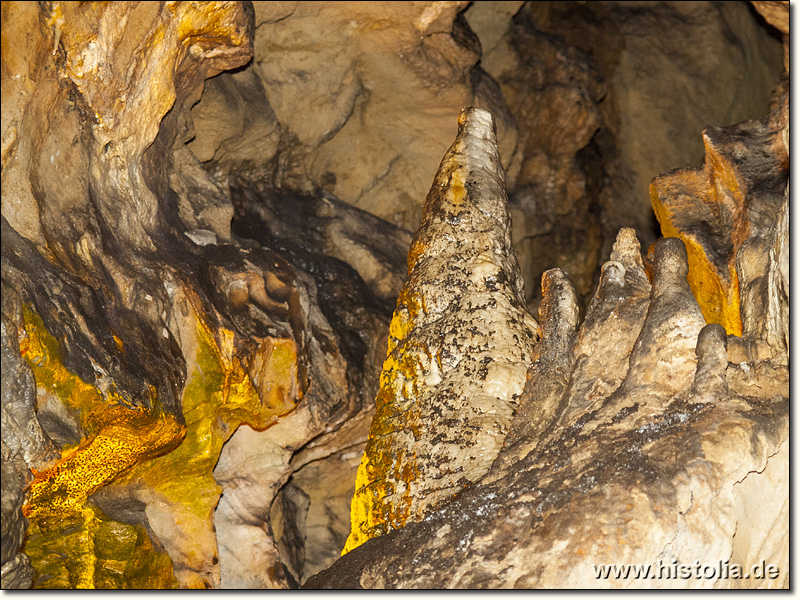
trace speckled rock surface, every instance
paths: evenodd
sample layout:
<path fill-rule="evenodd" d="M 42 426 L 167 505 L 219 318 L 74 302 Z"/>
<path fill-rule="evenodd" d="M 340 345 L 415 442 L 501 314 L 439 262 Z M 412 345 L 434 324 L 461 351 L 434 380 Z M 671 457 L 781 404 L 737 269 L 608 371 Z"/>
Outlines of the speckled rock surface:
<path fill-rule="evenodd" d="M 345 550 L 351 550 L 365 540 L 419 519 L 456 494 L 463 486 L 482 477 L 497 454 L 508 431 L 538 335 L 536 322 L 527 310 L 518 263 L 511 244 L 510 225 L 504 189 L 504 176 L 497 152 L 493 118 L 485 110 L 469 108 L 459 115 L 459 133 L 443 159 L 426 202 L 423 220 L 409 250 L 407 279 L 399 297 L 390 328 L 389 348 L 376 401 L 377 410 L 357 478 L 351 514 L 352 529 Z"/>
<path fill-rule="evenodd" d="M 554 424 L 536 438 L 520 435 L 505 448 L 485 477 L 421 521 L 367 542 L 306 583 L 307 588 L 699 588 L 784 587 L 789 584 L 786 527 L 788 520 L 788 372 L 776 379 L 769 371 L 750 374 L 769 386 L 744 388 L 735 374 L 741 367 L 728 363 L 725 331 L 718 325 L 705 326 L 685 280 L 686 260 L 681 241 L 667 238 L 657 244 L 649 306 L 643 319 L 641 311 L 620 312 L 604 323 L 610 330 L 623 321 L 636 332 L 630 363 L 618 388 L 594 389 L 591 405 L 579 411 L 569 411 L 569 393 Z M 622 260 L 606 264 L 594 308 L 601 311 L 636 289 L 636 273 L 626 283 Z M 544 331 L 572 329 L 569 295 L 558 294 L 564 287 L 550 284 L 544 305 L 567 307 L 544 312 L 561 325 L 542 323 Z M 527 387 L 520 403 L 552 405 L 553 385 Z M 623 576 L 610 566 L 640 565 L 649 570 L 646 576 Z M 588 379 L 577 360 L 570 371 L 571 382 Z M 751 567 L 764 560 L 771 574 L 755 578 Z M 651 377 L 661 366 L 677 368 L 674 376 Z M 652 335 L 660 331 L 674 343 L 654 345 Z M 691 575 L 694 561 L 716 574 Z"/>
<path fill-rule="evenodd" d="M 201 4 L 3 4 L 3 438 L 12 459 L 3 458 L 3 586 L 31 584 L 31 572 L 19 551 L 25 526 L 19 504 L 34 523 L 29 541 L 36 587 L 217 587 L 238 563 L 246 566 L 231 582 L 233 586 L 299 585 L 280 575 L 286 542 L 261 536 L 269 561 L 251 565 L 245 551 L 254 531 L 269 530 L 271 501 L 293 473 L 292 455 L 311 440 L 331 439 L 344 423 L 371 409 L 390 312 L 350 265 L 326 255 L 324 228 L 296 253 L 274 241 L 231 236 L 234 207 L 226 187 L 211 179 L 184 143 L 191 137 L 188 113 L 208 76 L 245 64 L 252 55 L 254 12 L 249 2 Z M 391 246 L 342 234 L 361 250 L 361 267 L 378 290 L 396 292 L 402 265 L 392 265 Z M 120 562 L 112 574 L 93 559 L 121 541 L 113 536 L 93 539 L 93 524 L 140 538 L 138 559 L 155 568 L 134 573 Z M 237 481 L 255 477 L 270 460 L 246 461 L 248 449 L 272 447 L 281 458 L 254 493 L 240 485 L 239 509 L 215 512 L 222 492 L 235 506 Z M 321 458 L 343 452 L 366 438 L 365 430 L 344 441 L 316 448 Z M 34 492 L 22 497 L 28 471 L 20 457 L 38 461 Z M 291 413 L 291 437 L 269 434 L 271 424 Z M 250 446 L 235 433 L 243 422 L 260 435 Z M 213 472 L 225 442 L 231 439 L 216 482 Z M 39 457 L 49 436 L 56 456 Z M 48 514 L 62 508 L 62 532 Z M 349 217 L 349 228 L 358 229 L 358 216 Z"/>
<path fill-rule="evenodd" d="M 584 321 L 579 325 L 574 289 L 562 270 L 547 271 L 543 279 L 544 297 L 540 309 L 542 339 L 535 348 L 527 382 L 504 445 L 486 473 L 419 520 L 366 541 L 304 584 L 308 588 L 781 588 L 788 587 L 789 374 L 785 347 L 767 341 L 769 327 L 746 327 L 742 337 L 728 335 L 720 324 L 708 324 L 690 287 L 692 275 L 685 244 L 678 238 L 661 238 L 644 261 L 633 229 L 622 229 L 618 236 Z M 785 245 L 785 204 L 753 231 L 766 233 L 769 243 L 743 245 L 751 255 L 745 259 L 761 264 L 760 278 L 741 297 L 742 315 L 773 315 L 777 324 L 788 309 L 788 292 L 781 272 Z M 762 190 L 786 186 L 779 154 L 761 152 L 762 135 L 757 123 L 720 131 L 721 136 L 741 135 L 738 164 L 747 164 L 749 150 L 765 162 L 762 185 L 745 188 L 745 206 L 757 205 Z M 761 342 L 770 352 L 754 352 Z M 782 335 L 785 330 L 781 324 L 771 330 Z"/>

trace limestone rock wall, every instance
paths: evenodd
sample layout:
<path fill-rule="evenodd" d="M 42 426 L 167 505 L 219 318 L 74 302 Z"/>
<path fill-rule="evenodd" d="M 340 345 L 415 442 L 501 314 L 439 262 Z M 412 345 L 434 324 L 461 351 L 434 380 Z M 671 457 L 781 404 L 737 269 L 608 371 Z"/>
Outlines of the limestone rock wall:
<path fill-rule="evenodd" d="M 469 104 L 491 110 L 497 122 L 500 158 L 507 176 L 515 249 L 521 261 L 527 299 L 534 313 L 541 298 L 541 274 L 555 265 L 570 272 L 584 310 L 597 282 L 598 271 L 621 226 L 635 227 L 647 247 L 659 234 L 646 197 L 651 178 L 702 159 L 702 143 L 689 133 L 713 124 L 727 125 L 764 115 L 781 69 L 781 47 L 745 4 L 627 3 L 513 2 L 370 5 L 366 3 L 256 3 L 255 60 L 243 71 L 210 79 L 202 99 L 192 110 L 195 137 L 188 145 L 210 173 L 245 172 L 272 185 L 307 190 L 318 186 L 343 200 L 412 232 L 419 224 L 424 198 L 438 163 L 456 132 L 451 117 Z M 680 36 L 662 36 L 664 30 L 681 31 Z"/>
<path fill-rule="evenodd" d="M 704 154 L 702 139 L 693 134 L 711 125 L 725 126 L 764 116 L 782 73 L 780 41 L 775 34 L 762 26 L 748 3 L 610 2 L 578 3 L 570 2 L 539 2 L 526 4 L 511 21 L 509 35 L 481 60 L 485 69 L 501 83 L 517 120 L 521 139 L 530 136 L 549 158 L 551 182 L 555 174 L 553 144 L 565 155 L 571 142 L 576 144 L 571 159 L 583 173 L 584 183 L 575 174 L 568 179 L 570 192 L 525 212 L 527 220 L 536 222 L 573 206 L 586 224 L 572 224 L 585 230 L 573 246 L 591 245 L 595 236 L 599 247 L 586 285 L 577 260 L 557 256 L 548 264 L 540 264 L 525 277 L 532 289 L 543 272 L 556 265 L 569 271 L 582 296 L 589 297 L 596 284 L 596 269 L 608 255 L 620 227 L 634 227 L 646 248 L 660 235 L 647 200 L 650 182 L 654 177 L 677 168 L 700 163 Z M 572 141 L 546 145 L 537 126 L 538 120 L 518 115 L 523 105 L 512 101 L 508 91 L 520 72 L 507 57 L 516 55 L 519 36 L 556 37 L 552 42 L 584 56 L 583 60 L 548 59 L 543 66 L 528 58 L 523 68 L 561 72 L 560 80 L 539 83 L 537 90 L 553 100 L 550 120 L 556 132 L 594 125 L 583 147 Z M 556 228 L 535 246 L 533 260 L 550 247 L 564 248 L 571 241 Z M 590 232 L 589 219 L 595 220 L 601 232 Z M 512 178 L 509 193 L 513 203 L 517 192 Z M 545 161 L 531 157 L 534 165 Z M 570 253 L 575 257 L 586 249 Z M 579 184 L 585 188 L 581 199 Z"/>
<path fill-rule="evenodd" d="M 276 560 L 278 543 L 269 527 L 271 501 L 292 473 L 291 454 L 311 439 L 336 432 L 343 423 L 370 409 L 374 388 L 363 373 L 377 373 L 388 319 L 385 307 L 352 268 L 311 244 L 293 266 L 289 250 L 231 237 L 233 206 L 227 187 L 211 179 L 184 144 L 189 137 L 188 107 L 199 98 L 205 77 L 245 64 L 252 56 L 254 13 L 250 3 L 94 4 L 3 5 L 3 366 L 4 473 L 3 536 L 4 587 L 193 587 L 298 585 Z M 234 460 L 237 482 L 269 467 L 269 477 L 249 497 L 247 488 L 225 494 L 231 509 L 216 510 L 229 481 L 228 460 Z M 390 260 L 370 259 L 368 248 L 361 253 L 379 280 L 397 281 Z M 267 559 L 251 567 L 241 553 L 255 533 Z M 26 527 L 19 507 L 27 484 L 23 513 L 30 523 L 24 545 L 34 569 L 19 552 Z M 345 450 L 364 441 L 356 430 L 342 440 Z M 342 449 L 336 443 L 316 449 L 321 459 Z M 269 427 L 289 412 L 291 423 L 274 430 Z M 246 461 L 247 451 L 263 449 L 254 463 Z M 255 431 L 257 442 L 238 440 Z"/>
<path fill-rule="evenodd" d="M 780 569 L 775 579 L 679 580 L 689 586 L 787 586 L 789 248 L 788 11 L 783 2 L 732 3 L 314 2 L 3 2 L 2 13 L 2 588 L 52 588 L 535 587 L 625 585 L 624 581 L 592 578 L 591 563 L 685 561 L 701 555 L 748 565 L 764 560 Z M 392 494 L 404 504 L 392 523 L 364 523 L 350 501 L 378 508 Z M 415 365 L 403 378 L 392 376 L 391 363 Z"/>

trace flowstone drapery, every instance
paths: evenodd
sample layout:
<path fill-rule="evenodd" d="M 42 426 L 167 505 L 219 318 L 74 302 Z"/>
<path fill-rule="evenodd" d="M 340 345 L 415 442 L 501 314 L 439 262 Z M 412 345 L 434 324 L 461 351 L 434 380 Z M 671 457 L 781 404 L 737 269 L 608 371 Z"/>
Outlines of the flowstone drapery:
<path fill-rule="evenodd" d="M 788 68 L 788 3 L 450 2 L 244 2 L 2 2 L 2 27 L 2 588 L 590 587 L 786 587 L 788 583 L 788 350 L 789 343 Z M 617 577 L 608 569 L 617 564 L 657 565 L 667 577 Z M 721 576 L 677 576 L 698 560 Z M 733 565 L 765 567 L 743 579 Z"/>

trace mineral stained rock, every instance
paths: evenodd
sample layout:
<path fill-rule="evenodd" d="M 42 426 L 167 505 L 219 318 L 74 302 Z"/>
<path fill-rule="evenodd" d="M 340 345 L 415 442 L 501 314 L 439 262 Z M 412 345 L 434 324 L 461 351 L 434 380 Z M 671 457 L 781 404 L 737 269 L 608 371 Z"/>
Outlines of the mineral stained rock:
<path fill-rule="evenodd" d="M 237 526 L 268 533 L 270 506 L 279 489 L 303 463 L 289 465 L 293 452 L 317 437 L 316 458 L 336 457 L 363 442 L 367 432 L 357 429 L 337 438 L 341 425 L 369 410 L 374 391 L 364 380 L 365 368 L 376 382 L 379 369 L 377 340 L 386 337 L 387 311 L 351 266 L 308 248 L 296 264 L 255 240 L 231 237 L 233 206 L 227 190 L 211 179 L 184 144 L 191 136 L 187 116 L 207 77 L 247 62 L 252 55 L 253 13 L 250 3 L 213 2 L 201 4 L 3 4 L 3 404 L 4 467 L 3 478 L 3 585 L 25 587 L 31 584 L 31 569 L 20 549 L 26 526 L 19 508 L 30 469 L 34 473 L 22 510 L 32 523 L 23 551 L 33 560 L 33 587 L 218 587 L 235 564 L 245 564 L 244 573 L 226 581 L 230 586 L 298 585 L 281 576 L 281 543 L 269 533 L 258 539 L 272 559 L 253 565 L 242 559 L 248 536 L 237 537 Z M 237 429 L 242 425 L 282 457 L 263 485 L 239 504 L 255 499 L 256 521 L 245 510 L 216 512 L 221 493 L 236 501 L 236 480 L 253 477 L 259 469 L 239 461 Z M 373 266 L 375 288 L 396 285 L 390 256 Z M 227 440 L 237 477 L 232 483 L 220 454 Z M 291 436 L 268 430 L 287 414 Z M 362 242 L 362 261 L 370 261 L 368 242 Z"/>
<path fill-rule="evenodd" d="M 306 588 L 575 588 L 597 587 L 689 588 L 786 587 L 788 583 L 788 506 L 789 378 L 786 349 L 776 344 L 769 355 L 750 353 L 737 362 L 740 351 L 768 338 L 763 329 L 746 328 L 744 338 L 728 335 L 722 325 L 707 322 L 690 287 L 693 274 L 685 244 L 678 238 L 659 239 L 645 265 L 634 230 L 622 229 L 618 236 L 583 324 L 578 325 L 575 291 L 562 270 L 547 271 L 543 279 L 544 296 L 540 309 L 542 339 L 535 347 L 527 381 L 505 442 L 487 471 L 421 517 L 355 546 L 332 567 L 306 581 Z M 767 265 L 766 281 L 742 297 L 742 314 L 766 310 L 769 302 L 777 304 L 781 315 L 789 295 L 781 272 L 786 238 L 785 205 L 762 222 L 771 243 L 752 246 L 753 258 Z M 724 129 L 720 135 L 741 135 L 737 164 L 747 164 L 750 153 L 764 160 L 763 186 L 744 188 L 754 205 L 761 190 L 785 187 L 781 156 L 763 152 L 762 131 L 757 124 Z M 439 473 L 431 470 L 414 473 L 416 485 L 438 485 Z M 437 441 L 437 430 L 420 430 L 416 448 Z M 425 398 L 426 372 L 416 376 L 418 398 Z M 369 444 L 359 473 L 369 473 Z"/>
<path fill-rule="evenodd" d="M 722 324 L 729 334 L 742 335 L 742 314 L 740 307 L 740 271 L 750 280 L 764 268 L 742 259 L 737 270 L 737 258 L 745 241 L 751 244 L 766 237 L 776 222 L 788 181 L 788 151 L 783 141 L 783 133 L 788 121 L 788 96 L 784 96 L 779 108 L 763 119 L 727 128 L 708 128 L 702 133 L 707 155 L 702 170 L 679 170 L 657 177 L 651 185 L 651 197 L 654 211 L 665 235 L 680 237 L 688 246 L 690 267 L 690 284 L 708 322 Z"/>
<path fill-rule="evenodd" d="M 459 117 L 459 133 L 442 161 L 426 201 L 423 219 L 408 254 L 408 277 L 398 299 L 390 330 L 388 355 L 381 376 L 381 388 L 376 400 L 377 409 L 359 470 L 351 512 L 352 531 L 344 552 L 350 551 L 367 540 L 419 519 L 485 473 L 501 448 L 525 381 L 525 374 L 537 337 L 537 324 L 525 306 L 519 267 L 511 245 L 510 224 L 504 189 L 504 175 L 497 152 L 494 123 L 490 113 L 481 109 L 465 109 Z"/>
<path fill-rule="evenodd" d="M 322 569 L 337 565 L 310 585 L 543 586 L 597 584 L 579 560 L 689 560 L 715 553 L 733 564 L 773 563 L 779 576 L 760 580 L 658 581 L 653 585 L 788 585 L 787 421 L 789 293 L 789 200 L 784 166 L 772 163 L 789 152 L 785 109 L 776 93 L 777 120 L 709 132 L 725 173 L 732 163 L 751 227 L 738 246 L 705 245 L 710 257 L 720 253 L 739 282 L 741 337 L 707 325 L 685 284 L 681 243 L 668 239 L 643 261 L 637 239 L 652 241 L 650 208 L 641 194 L 656 171 L 690 163 L 692 131 L 764 114 L 780 61 L 780 46 L 744 3 L 280 3 L 220 2 L 132 3 L 2 2 L 2 65 L 2 588 L 298 587 Z M 453 471 L 442 489 L 438 471 L 408 453 L 382 465 L 420 466 L 412 485 L 430 491 L 402 528 L 368 540 L 343 557 L 360 459 L 367 446 L 391 316 L 406 275 L 405 260 L 437 162 L 456 133 L 456 113 L 470 104 L 493 112 L 499 148 L 464 161 L 492 163 L 461 200 L 503 205 L 499 164 L 507 170 L 508 192 L 530 307 L 542 289 L 539 329 L 526 313 L 503 219 L 453 209 L 429 213 L 411 256 L 418 292 L 402 291 L 407 310 L 425 299 L 432 316 L 458 281 L 484 306 L 442 308 L 440 329 L 419 309 L 417 332 L 392 330 L 397 346 L 429 364 L 440 347 L 439 382 L 416 378 L 438 394 L 409 437 L 397 421 L 375 418 L 421 449 L 438 433 L 429 454 Z M 490 327 L 506 308 L 519 316 L 522 343 L 500 349 L 503 329 Z M 465 169 L 451 163 L 446 184 L 433 195 L 450 207 Z M 789 38 L 782 3 L 754 3 Z M 422 248 L 451 256 L 461 250 L 440 274 Z M 469 219 L 494 224 L 462 239 L 457 234 Z M 471 414 L 436 415 L 440 406 L 463 406 Z M 419 394 L 407 380 L 399 398 L 407 404 Z M 476 377 L 456 394 L 466 366 Z M 447 351 L 466 342 L 460 364 Z M 402 488 L 403 472 L 383 480 Z M 611 252 L 598 281 L 595 267 Z"/>

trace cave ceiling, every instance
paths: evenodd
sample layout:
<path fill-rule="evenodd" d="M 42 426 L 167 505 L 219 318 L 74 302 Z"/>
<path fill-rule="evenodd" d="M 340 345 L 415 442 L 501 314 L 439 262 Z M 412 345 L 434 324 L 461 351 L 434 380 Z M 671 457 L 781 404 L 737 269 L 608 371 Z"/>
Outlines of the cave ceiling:
<path fill-rule="evenodd" d="M 2 589 L 789 588 L 789 2 L 215 2 L 2 2 Z"/>

